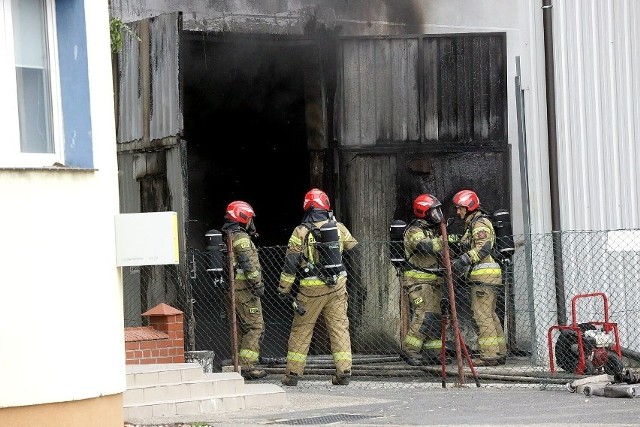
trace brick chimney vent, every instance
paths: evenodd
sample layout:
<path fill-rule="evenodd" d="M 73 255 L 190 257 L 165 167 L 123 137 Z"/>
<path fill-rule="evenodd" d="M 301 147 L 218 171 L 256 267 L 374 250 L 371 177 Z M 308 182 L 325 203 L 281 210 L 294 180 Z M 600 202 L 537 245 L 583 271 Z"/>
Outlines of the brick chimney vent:
<path fill-rule="evenodd" d="M 144 316 L 165 316 L 183 314 L 183 312 L 179 310 L 164 303 L 162 303 L 142 314 Z"/>

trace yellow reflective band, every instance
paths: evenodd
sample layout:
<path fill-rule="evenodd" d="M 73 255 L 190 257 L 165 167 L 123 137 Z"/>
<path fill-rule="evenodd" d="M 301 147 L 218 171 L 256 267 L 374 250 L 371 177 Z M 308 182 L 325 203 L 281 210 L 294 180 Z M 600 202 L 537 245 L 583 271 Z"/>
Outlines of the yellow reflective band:
<path fill-rule="evenodd" d="M 258 313 L 259 312 L 258 307 L 250 307 L 249 309 L 249 313 L 254 314 Z"/>
<path fill-rule="evenodd" d="M 295 275 L 290 274 L 282 272 L 280 278 L 280 282 L 284 283 L 289 284 L 293 283 L 295 280 Z"/>
<path fill-rule="evenodd" d="M 236 273 L 235 279 L 238 280 L 246 280 L 246 275 L 245 277 L 244 273 L 238 273 L 237 275 Z"/>
<path fill-rule="evenodd" d="M 501 273 L 501 269 L 499 268 L 491 268 L 489 269 L 480 269 L 471 271 L 470 276 L 487 275 L 489 274 L 494 275 L 500 275 Z"/>
<path fill-rule="evenodd" d="M 248 238 L 239 238 L 233 242 L 233 247 L 235 248 L 239 247 L 242 248 L 246 248 L 250 246 L 250 239 Z"/>
<path fill-rule="evenodd" d="M 287 359 L 292 362 L 305 363 L 306 359 L 306 355 L 300 353 L 292 352 L 288 352 L 287 355 Z"/>
<path fill-rule="evenodd" d="M 289 240 L 288 244 L 291 245 L 301 245 L 302 243 L 301 239 L 295 235 L 292 235 Z"/>
<path fill-rule="evenodd" d="M 411 270 L 404 272 L 404 277 L 411 278 L 423 279 L 428 280 L 437 280 L 438 276 L 434 274 L 415 270 Z"/>
<path fill-rule="evenodd" d="M 490 336 L 488 337 L 480 338 L 478 339 L 478 343 L 479 345 L 484 347 L 491 346 L 497 346 L 500 344 L 506 343 L 506 342 L 504 337 L 494 336 Z"/>
<path fill-rule="evenodd" d="M 341 361 L 350 361 L 352 360 L 352 356 L 351 352 L 337 352 L 333 353 L 334 362 Z"/>
<path fill-rule="evenodd" d="M 247 276 L 247 278 L 252 279 L 258 277 L 259 273 L 258 271 L 256 271 L 249 273 Z"/>
<path fill-rule="evenodd" d="M 442 240 L 441 238 L 436 238 L 438 239 L 433 239 L 432 242 L 433 246 L 432 247 L 434 252 L 439 252 L 441 251 L 443 247 Z"/>
<path fill-rule="evenodd" d="M 482 269 L 495 268 L 499 268 L 499 264 L 495 262 L 486 262 L 488 263 L 483 263 L 475 265 L 474 268 L 475 269 Z"/>
<path fill-rule="evenodd" d="M 425 341 L 424 345 L 423 343 L 423 348 L 428 349 L 438 349 L 438 350 L 442 348 L 442 344 L 441 340 L 428 340 L 430 341 Z"/>
<path fill-rule="evenodd" d="M 404 341 L 406 345 L 417 349 L 421 348 L 423 344 L 423 340 L 412 335 L 408 334 L 407 335 L 404 340 Z"/>
<path fill-rule="evenodd" d="M 304 287 L 308 287 L 321 286 L 325 285 L 325 282 L 319 279 L 306 278 L 300 280 L 300 286 Z"/>
<path fill-rule="evenodd" d="M 413 303 L 414 305 L 418 305 L 422 303 L 424 301 L 422 297 L 418 297 L 414 299 L 413 298 Z"/>
<path fill-rule="evenodd" d="M 255 351 L 247 349 L 241 349 L 239 353 L 239 357 L 246 360 L 253 362 L 257 361 L 259 357 L 259 353 Z"/>

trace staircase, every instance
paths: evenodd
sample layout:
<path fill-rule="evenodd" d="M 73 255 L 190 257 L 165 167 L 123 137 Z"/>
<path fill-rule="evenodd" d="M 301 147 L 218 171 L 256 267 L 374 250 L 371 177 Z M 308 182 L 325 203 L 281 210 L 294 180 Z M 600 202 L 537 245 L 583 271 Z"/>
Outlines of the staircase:
<path fill-rule="evenodd" d="M 172 363 L 167 364 L 127 365 L 127 389 L 124 394 L 124 412 L 125 420 L 203 414 L 216 412 L 237 410 L 252 407 L 278 406 L 286 404 L 286 394 L 282 388 L 273 384 L 245 384 L 244 378 L 237 372 L 215 373 L 205 373 L 199 363 Z"/>

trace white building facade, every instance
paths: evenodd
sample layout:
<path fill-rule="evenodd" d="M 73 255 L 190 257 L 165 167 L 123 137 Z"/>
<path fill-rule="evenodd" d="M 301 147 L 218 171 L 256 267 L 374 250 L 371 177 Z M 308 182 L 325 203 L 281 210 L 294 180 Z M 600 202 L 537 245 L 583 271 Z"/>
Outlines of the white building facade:
<path fill-rule="evenodd" d="M 0 339 L 3 343 L 0 353 L 0 425 L 49 425 L 54 418 L 60 426 L 122 426 L 122 393 L 126 389 L 121 275 L 116 265 L 114 218 L 119 209 L 108 6 L 106 2 L 83 0 L 0 0 L 0 121 L 4 134 L 0 144 L 1 244 L 0 253 L 0 298 L 3 302 L 5 319 L 0 326 Z"/>

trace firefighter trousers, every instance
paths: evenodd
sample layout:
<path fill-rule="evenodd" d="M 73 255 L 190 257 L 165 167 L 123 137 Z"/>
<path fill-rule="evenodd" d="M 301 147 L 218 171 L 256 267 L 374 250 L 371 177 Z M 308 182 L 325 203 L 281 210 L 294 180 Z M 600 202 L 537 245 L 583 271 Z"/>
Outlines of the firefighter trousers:
<path fill-rule="evenodd" d="M 295 312 L 288 342 L 287 365 L 287 371 L 302 377 L 315 325 L 321 314 L 324 318 L 330 339 L 332 356 L 336 367 L 336 373 L 339 377 L 343 372 L 351 370 L 352 360 L 349 326 L 349 321 L 347 316 L 348 298 L 346 290 L 346 284 L 339 282 L 335 289 L 325 285 L 305 295 L 303 287 L 297 297 L 298 301 L 306 308 L 306 314 L 301 316 Z M 324 292 L 318 295 L 318 291 Z"/>
<path fill-rule="evenodd" d="M 471 308 L 473 313 L 473 317 L 478 330 L 478 344 L 481 358 L 486 359 L 496 359 L 507 355 L 506 341 L 502 325 L 499 318 L 496 313 L 496 306 L 497 292 L 502 291 L 503 287 L 492 285 L 473 284 L 471 287 Z"/>
<path fill-rule="evenodd" d="M 247 369 L 258 363 L 259 357 L 260 345 L 264 331 L 264 324 L 262 308 L 260 299 L 252 294 L 249 288 L 246 288 L 235 291 L 236 307 L 236 316 L 238 323 L 239 341 L 239 364 Z"/>
<path fill-rule="evenodd" d="M 440 335 L 441 331 L 441 311 L 440 304 L 442 293 L 440 284 L 435 282 L 428 283 L 416 283 L 412 284 L 406 288 L 407 293 L 413 312 L 409 329 L 403 340 L 402 347 L 404 351 L 419 352 L 423 349 L 428 352 L 433 353 L 437 358 L 442 344 Z"/>

